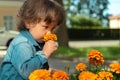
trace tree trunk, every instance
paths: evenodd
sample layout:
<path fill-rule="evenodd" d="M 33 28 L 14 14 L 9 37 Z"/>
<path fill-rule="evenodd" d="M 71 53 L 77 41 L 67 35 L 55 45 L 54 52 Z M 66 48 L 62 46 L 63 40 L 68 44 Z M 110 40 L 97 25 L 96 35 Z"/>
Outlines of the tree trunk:
<path fill-rule="evenodd" d="M 58 36 L 58 43 L 60 46 L 64 46 L 69 47 L 68 40 L 68 34 L 66 24 L 64 24 L 67 22 L 63 22 L 65 23 L 60 26 L 58 28 L 56 32 L 56 33 Z M 63 6 L 63 4 L 62 0 L 54 0 L 57 2 Z"/>

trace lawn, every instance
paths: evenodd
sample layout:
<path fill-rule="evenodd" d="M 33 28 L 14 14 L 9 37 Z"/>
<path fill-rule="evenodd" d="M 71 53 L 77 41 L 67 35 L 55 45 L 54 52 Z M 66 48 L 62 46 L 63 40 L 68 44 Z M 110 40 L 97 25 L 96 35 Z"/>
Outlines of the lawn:
<path fill-rule="evenodd" d="M 59 46 L 58 49 L 54 54 L 54 56 L 64 57 L 68 58 L 79 57 L 87 58 L 88 53 L 89 51 L 94 49 L 99 50 L 103 55 L 105 60 L 106 59 L 111 60 L 115 60 L 120 59 L 120 46 L 116 46 L 106 47 L 92 47 L 78 48 L 71 48 Z"/>

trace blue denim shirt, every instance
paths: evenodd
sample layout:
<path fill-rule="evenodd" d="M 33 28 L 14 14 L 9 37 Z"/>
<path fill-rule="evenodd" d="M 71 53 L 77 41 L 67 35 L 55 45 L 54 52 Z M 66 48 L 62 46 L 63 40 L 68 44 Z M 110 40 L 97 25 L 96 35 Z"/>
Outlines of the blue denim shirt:
<path fill-rule="evenodd" d="M 27 30 L 22 30 L 24 31 L 21 31 L 19 35 L 17 35 L 11 43 L 7 51 L 6 56 L 5 56 L 3 61 L 1 65 L 0 72 L 0 80 L 28 80 L 29 74 L 33 71 L 37 69 L 43 68 L 41 67 L 48 61 L 43 51 L 42 50 L 42 46 L 41 46 L 35 41 L 31 35 Z M 40 48 L 41 50 L 36 51 L 35 47 L 33 46 L 36 46 Z"/>

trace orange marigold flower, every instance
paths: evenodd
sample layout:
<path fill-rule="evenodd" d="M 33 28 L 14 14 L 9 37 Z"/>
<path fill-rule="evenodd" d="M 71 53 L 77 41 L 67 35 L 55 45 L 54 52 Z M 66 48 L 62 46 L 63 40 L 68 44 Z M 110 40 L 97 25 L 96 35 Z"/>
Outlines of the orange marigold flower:
<path fill-rule="evenodd" d="M 49 33 L 45 35 L 44 36 L 44 40 L 45 42 L 49 40 L 53 40 L 56 41 L 57 40 L 57 36 L 54 34 Z"/>
<path fill-rule="evenodd" d="M 106 79 L 104 80 L 112 80 L 113 76 L 112 73 L 103 71 L 98 73 L 99 78 L 101 78 L 102 80 Z"/>
<path fill-rule="evenodd" d="M 96 80 L 98 75 L 95 74 L 91 72 L 87 71 L 84 71 L 80 73 L 78 77 L 79 80 Z"/>
<path fill-rule="evenodd" d="M 120 74 L 120 63 L 112 63 L 108 66 L 110 66 L 110 70 L 117 73 L 118 74 Z"/>
<path fill-rule="evenodd" d="M 102 78 L 98 77 L 96 77 L 98 78 L 94 80 L 104 80 Z"/>
<path fill-rule="evenodd" d="M 29 80 L 52 80 L 51 76 L 48 70 L 42 69 L 38 69 L 40 70 L 36 70 L 32 72 L 29 76 Z"/>
<path fill-rule="evenodd" d="M 97 50 L 91 50 L 88 55 L 89 63 L 93 65 L 102 65 L 104 62 L 103 56 L 102 53 L 101 53 Z"/>
<path fill-rule="evenodd" d="M 56 71 L 54 74 L 53 72 L 52 79 L 53 80 L 69 80 L 69 76 L 68 75 L 65 71 L 61 70 Z"/>
<path fill-rule="evenodd" d="M 80 71 L 86 70 L 87 66 L 83 63 L 78 63 L 80 64 L 77 64 L 75 68 L 76 68 L 77 71 L 81 70 Z"/>

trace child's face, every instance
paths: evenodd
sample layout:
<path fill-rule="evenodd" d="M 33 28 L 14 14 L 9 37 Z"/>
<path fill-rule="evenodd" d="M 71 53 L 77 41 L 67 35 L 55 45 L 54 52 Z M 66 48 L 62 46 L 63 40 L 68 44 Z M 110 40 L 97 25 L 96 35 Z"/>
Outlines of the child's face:
<path fill-rule="evenodd" d="M 56 27 L 56 23 L 55 22 L 49 23 L 51 24 L 46 24 L 46 22 L 42 21 L 38 23 L 27 27 L 29 29 L 29 33 L 30 32 L 34 39 L 40 43 L 44 42 L 43 41 L 43 38 L 46 33 L 52 33 L 53 29 Z"/>

